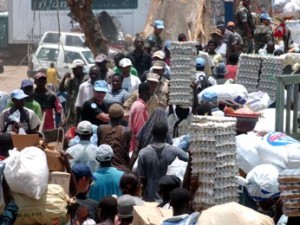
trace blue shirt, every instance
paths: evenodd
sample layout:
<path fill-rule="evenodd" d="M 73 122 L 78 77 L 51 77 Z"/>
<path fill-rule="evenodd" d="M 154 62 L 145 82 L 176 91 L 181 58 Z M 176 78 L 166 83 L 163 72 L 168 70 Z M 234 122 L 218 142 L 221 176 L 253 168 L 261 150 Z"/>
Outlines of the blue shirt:
<path fill-rule="evenodd" d="M 93 173 L 94 179 L 89 191 L 89 198 L 96 200 L 98 203 L 103 197 L 115 195 L 120 196 L 122 193 L 119 186 L 120 179 L 124 172 L 117 169 L 113 167 L 103 167 L 105 168 L 100 168 L 95 172 Z"/>

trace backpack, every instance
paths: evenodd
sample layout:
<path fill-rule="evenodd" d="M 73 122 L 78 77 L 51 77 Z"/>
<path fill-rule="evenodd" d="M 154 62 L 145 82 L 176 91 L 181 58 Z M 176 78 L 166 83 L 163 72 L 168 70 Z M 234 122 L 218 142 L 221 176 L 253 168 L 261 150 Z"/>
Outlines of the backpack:
<path fill-rule="evenodd" d="M 197 93 L 199 93 L 205 89 L 213 85 L 209 82 L 208 76 L 204 74 L 200 74 L 202 75 L 199 75 L 197 82 Z"/>

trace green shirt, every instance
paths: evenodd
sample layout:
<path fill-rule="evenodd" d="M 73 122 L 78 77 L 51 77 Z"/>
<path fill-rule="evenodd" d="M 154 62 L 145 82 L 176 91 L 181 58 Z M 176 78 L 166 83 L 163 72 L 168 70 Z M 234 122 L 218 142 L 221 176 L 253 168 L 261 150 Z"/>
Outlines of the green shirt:
<path fill-rule="evenodd" d="M 135 76 L 138 76 L 138 73 L 136 69 L 132 66 L 131 67 L 130 73 Z M 117 73 L 122 74 L 119 68 L 115 66 L 113 69 L 114 72 Z"/>
<path fill-rule="evenodd" d="M 28 108 L 29 109 L 33 110 L 40 120 L 41 118 L 42 120 L 42 112 L 40 104 L 34 100 L 30 102 L 25 101 L 24 107 Z M 7 108 L 11 108 L 12 107 L 14 103 L 11 101 L 10 101 L 7 107 Z"/>

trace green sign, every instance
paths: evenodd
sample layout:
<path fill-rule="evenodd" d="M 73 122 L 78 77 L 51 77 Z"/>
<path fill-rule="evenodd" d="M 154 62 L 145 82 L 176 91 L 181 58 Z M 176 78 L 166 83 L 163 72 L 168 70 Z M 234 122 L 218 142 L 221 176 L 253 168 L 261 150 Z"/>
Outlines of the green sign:
<path fill-rule="evenodd" d="M 92 7 L 95 10 L 120 9 L 137 9 L 138 7 L 138 0 L 94 0 Z M 67 0 L 31 0 L 31 8 L 33 11 L 36 10 L 58 10 L 56 9 L 65 10 L 69 10 L 68 3 L 67 5 Z M 84 0 L 78 0 L 78 2 L 80 1 L 84 2 Z"/>

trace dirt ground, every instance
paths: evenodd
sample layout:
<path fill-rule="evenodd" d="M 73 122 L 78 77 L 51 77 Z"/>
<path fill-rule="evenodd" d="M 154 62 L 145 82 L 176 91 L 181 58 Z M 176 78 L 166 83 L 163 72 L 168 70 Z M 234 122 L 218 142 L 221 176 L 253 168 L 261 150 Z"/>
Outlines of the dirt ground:
<path fill-rule="evenodd" d="M 27 66 L 5 66 L 4 64 L 4 73 L 1 73 L 0 76 L 0 91 L 4 91 L 9 93 L 15 89 L 20 88 L 22 80 L 27 78 Z"/>

